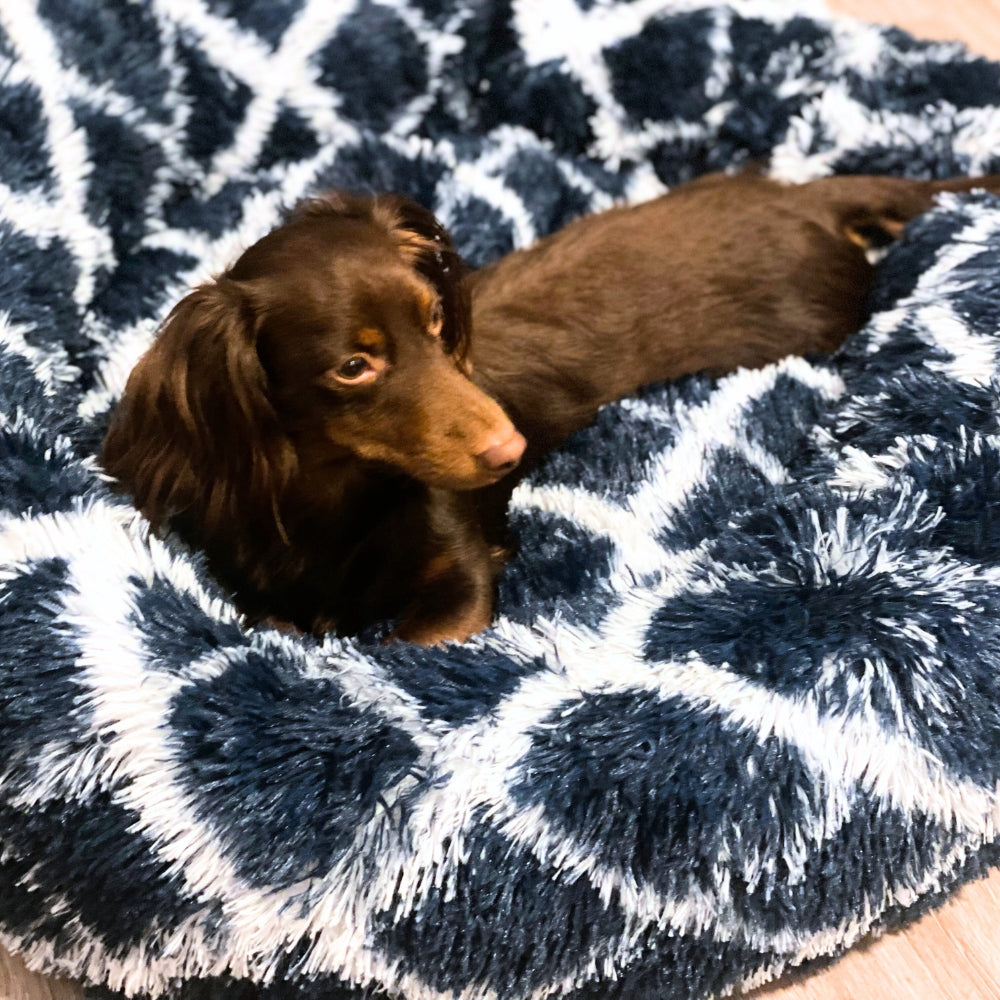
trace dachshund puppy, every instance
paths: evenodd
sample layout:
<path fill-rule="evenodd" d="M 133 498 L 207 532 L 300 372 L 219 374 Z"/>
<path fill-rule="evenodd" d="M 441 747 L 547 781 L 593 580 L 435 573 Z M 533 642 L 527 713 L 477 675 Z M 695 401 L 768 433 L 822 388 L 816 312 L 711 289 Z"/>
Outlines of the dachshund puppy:
<path fill-rule="evenodd" d="M 157 529 L 168 524 L 207 554 L 211 570 L 251 621 L 287 622 L 306 632 L 354 634 L 375 621 L 396 621 L 396 636 L 423 643 L 467 636 L 489 623 L 496 566 L 476 519 L 471 491 L 494 482 L 518 464 L 525 442 L 499 404 L 467 378 L 469 314 L 460 261 L 433 215 L 399 197 L 358 198 L 331 193 L 301 206 L 290 221 L 252 246 L 220 278 L 195 290 L 174 308 L 152 346 L 132 372 L 104 443 L 103 464 L 121 482 Z"/>
<path fill-rule="evenodd" d="M 306 202 L 283 224 L 246 251 L 230 269 L 181 300 L 131 375 L 105 440 L 102 461 L 156 528 L 171 527 L 207 554 L 210 568 L 250 620 L 289 623 L 306 632 L 354 634 L 377 622 L 394 622 L 393 637 L 424 644 L 463 639 L 490 624 L 497 569 L 496 518 L 520 472 L 593 418 L 600 406 L 650 383 L 698 371 L 718 374 L 797 353 L 832 350 L 861 325 L 874 271 L 865 249 L 889 242 L 941 192 L 1000 187 L 1000 177 L 933 182 L 845 176 L 789 187 L 756 175 L 711 175 L 650 202 L 590 216 L 466 278 L 445 231 L 429 212 L 396 195 L 362 198 L 334 192 Z"/>

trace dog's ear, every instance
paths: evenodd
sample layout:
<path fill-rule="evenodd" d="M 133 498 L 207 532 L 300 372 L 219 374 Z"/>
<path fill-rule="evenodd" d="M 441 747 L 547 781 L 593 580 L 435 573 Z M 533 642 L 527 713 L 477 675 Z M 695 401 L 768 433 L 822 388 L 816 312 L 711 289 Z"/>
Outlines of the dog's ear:
<path fill-rule="evenodd" d="M 278 500 L 294 469 L 295 453 L 278 420 L 267 393 L 267 379 L 256 350 L 256 319 L 251 299 L 241 284 L 223 278 L 197 288 L 172 310 L 152 346 L 133 369 L 103 445 L 102 463 L 133 495 L 137 506 L 157 527 L 176 514 L 190 512 L 207 535 L 230 533 L 235 523 L 271 519 L 283 533 L 278 510 Z"/>
<path fill-rule="evenodd" d="M 371 197 L 333 189 L 321 192 L 304 199 L 294 206 L 288 217 L 289 222 L 305 219 L 334 215 L 343 217 L 369 219 L 372 215 L 372 209 L 375 199 Z"/>
<path fill-rule="evenodd" d="M 441 337 L 446 349 L 460 360 L 464 360 L 468 354 L 471 323 L 470 303 L 463 279 L 465 271 L 463 262 L 453 246 L 448 232 L 434 215 L 416 202 L 398 195 L 383 195 L 378 198 L 379 207 L 388 210 L 394 219 L 392 230 L 404 252 L 411 257 L 414 268 L 432 283 L 440 296 L 444 314 L 444 321 Z"/>

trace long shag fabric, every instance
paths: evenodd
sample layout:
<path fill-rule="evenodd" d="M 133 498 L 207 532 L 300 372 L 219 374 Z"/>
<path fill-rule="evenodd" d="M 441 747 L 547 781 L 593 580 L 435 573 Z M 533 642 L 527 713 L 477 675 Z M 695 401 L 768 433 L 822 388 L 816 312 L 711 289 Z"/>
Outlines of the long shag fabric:
<path fill-rule="evenodd" d="M 0 938 L 35 967 L 131 995 L 432 1000 L 676 1000 L 714 996 L 838 954 L 868 932 L 904 921 L 996 862 L 1000 807 L 1000 199 L 948 197 L 883 260 L 868 326 L 833 359 L 797 359 L 716 381 L 694 377 L 609 407 L 515 493 L 510 518 L 521 548 L 502 579 L 496 626 L 460 646 L 426 649 L 347 638 L 317 642 L 243 625 L 194 552 L 155 536 L 102 476 L 94 454 L 127 374 L 172 303 L 275 224 L 299 197 L 328 186 L 403 191 L 437 211 L 473 267 L 613 201 L 639 201 L 703 171 L 757 164 L 788 181 L 850 171 L 940 176 L 1000 169 L 1000 67 L 947 44 L 928 44 L 786 3 L 684 4 L 662 0 L 146 0 L 20 0 L 0 4 Z"/>

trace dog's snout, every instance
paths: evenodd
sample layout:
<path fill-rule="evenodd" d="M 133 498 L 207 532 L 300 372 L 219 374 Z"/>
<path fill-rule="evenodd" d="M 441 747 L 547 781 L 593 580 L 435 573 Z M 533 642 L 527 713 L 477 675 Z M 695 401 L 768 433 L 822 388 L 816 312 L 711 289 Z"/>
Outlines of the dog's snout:
<path fill-rule="evenodd" d="M 490 470 L 499 473 L 505 473 L 514 469 L 519 462 L 524 452 L 526 444 L 525 438 L 511 425 L 508 433 L 497 435 L 476 457 L 481 464 Z"/>

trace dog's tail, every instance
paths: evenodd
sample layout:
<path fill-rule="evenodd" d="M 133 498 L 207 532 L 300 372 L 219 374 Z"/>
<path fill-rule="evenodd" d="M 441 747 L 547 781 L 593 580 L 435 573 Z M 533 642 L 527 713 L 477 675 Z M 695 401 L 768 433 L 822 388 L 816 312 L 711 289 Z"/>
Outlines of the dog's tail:
<path fill-rule="evenodd" d="M 907 223 L 932 208 L 938 194 L 971 192 L 977 190 L 1000 193 L 1000 173 L 973 177 L 964 177 L 939 180 L 921 180 L 880 176 L 841 176 L 822 179 L 806 186 L 822 196 L 834 210 L 837 228 L 857 244 L 867 249 L 881 247 L 898 239 Z"/>

